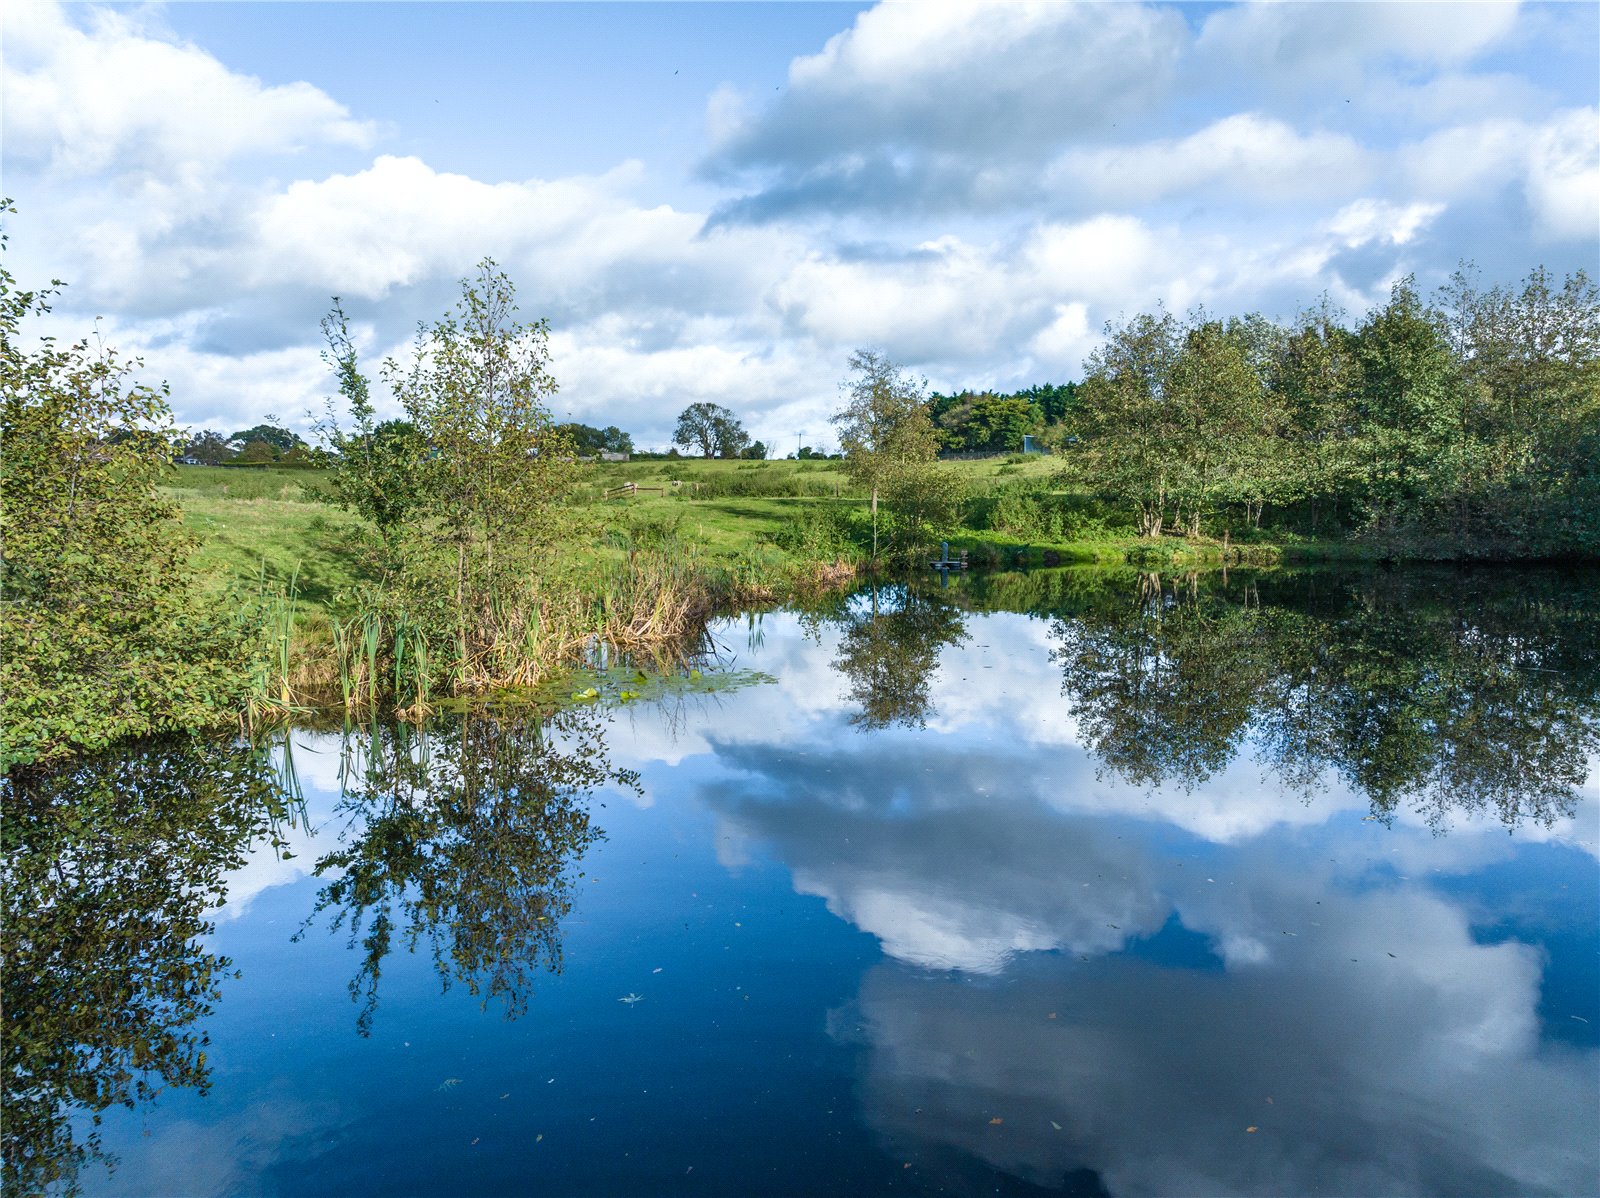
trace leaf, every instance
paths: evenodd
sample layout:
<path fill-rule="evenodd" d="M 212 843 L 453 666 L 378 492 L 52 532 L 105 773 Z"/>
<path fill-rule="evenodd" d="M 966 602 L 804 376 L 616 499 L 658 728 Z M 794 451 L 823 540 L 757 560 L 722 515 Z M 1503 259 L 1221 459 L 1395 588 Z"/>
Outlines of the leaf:
<path fill-rule="evenodd" d="M 1003 1124 L 1003 1119 L 1000 1117 L 994 1117 L 988 1121 L 991 1126 Z"/>

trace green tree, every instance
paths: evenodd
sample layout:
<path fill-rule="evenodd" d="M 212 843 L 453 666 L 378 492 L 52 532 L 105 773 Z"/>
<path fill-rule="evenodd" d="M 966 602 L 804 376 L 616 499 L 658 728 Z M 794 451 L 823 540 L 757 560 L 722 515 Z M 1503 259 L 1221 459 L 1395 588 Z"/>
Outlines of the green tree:
<path fill-rule="evenodd" d="M 570 438 L 576 452 L 582 455 L 597 455 L 601 453 L 633 454 L 634 448 L 631 436 L 616 426 L 608 426 L 602 429 L 577 422 L 560 425 L 561 430 Z"/>
<path fill-rule="evenodd" d="M 1281 473 L 1276 495 L 1282 502 L 1300 498 L 1309 504 L 1312 527 L 1316 530 L 1326 506 L 1339 504 L 1347 494 L 1354 465 L 1352 451 L 1356 419 L 1355 400 L 1361 389 L 1360 367 L 1354 352 L 1353 335 L 1341 325 L 1338 314 L 1325 302 L 1301 316 L 1296 328 L 1288 335 L 1270 384 L 1282 416 L 1283 442 L 1273 467 Z"/>
<path fill-rule="evenodd" d="M 279 460 L 279 453 L 272 444 L 260 438 L 247 441 L 233 460 L 243 465 L 269 465 Z"/>
<path fill-rule="evenodd" d="M 410 530 L 407 564 L 396 576 L 408 617 L 433 636 L 454 626 L 446 656 L 458 686 L 473 687 L 508 629 L 503 621 L 525 621 L 540 554 L 571 531 L 573 522 L 564 507 L 574 476 L 575 459 L 570 440 L 556 427 L 546 403 L 557 387 L 548 369 L 548 323 L 521 324 L 516 318 L 515 287 L 490 258 L 482 260 L 475 279 L 464 279 L 457 310 L 434 324 L 419 326 L 410 367 L 386 360 L 383 373 L 425 448 L 417 469 L 416 523 Z M 442 572 L 430 548 L 444 551 Z"/>
<path fill-rule="evenodd" d="M 1458 482 L 1457 512 L 1468 522 L 1473 545 L 1497 552 L 1512 548 L 1545 553 L 1595 552 L 1600 546 L 1600 315 L 1600 291 L 1582 270 L 1558 284 L 1542 267 L 1531 272 L 1518 288 L 1499 286 L 1481 289 L 1470 266 L 1461 268 L 1440 295 L 1442 314 L 1466 384 L 1465 422 L 1474 441 L 1485 447 L 1473 470 Z"/>
<path fill-rule="evenodd" d="M 1394 284 L 1388 304 L 1370 314 L 1356 334 L 1354 350 L 1360 369 L 1360 388 L 1356 396 L 1360 502 L 1369 522 L 1389 529 L 1430 502 L 1451 494 L 1478 448 L 1466 424 L 1461 374 L 1438 319 L 1425 308 L 1410 277 Z"/>
<path fill-rule="evenodd" d="M 245 699 L 255 625 L 237 615 L 200 608 L 188 562 L 192 543 L 182 530 L 177 511 L 157 490 L 168 480 L 174 440 L 166 388 L 136 382 L 138 364 L 87 338 L 65 346 L 45 337 L 31 350 L 21 340 L 24 318 L 47 311 L 55 291 L 19 291 L 9 271 L 0 267 L 0 435 L 4 488 L 0 500 L 0 722 L 0 765 L 41 764 L 152 731 L 214 725 L 234 719 Z"/>
<path fill-rule="evenodd" d="M 1039 424 L 1039 411 L 1024 397 L 1002 396 L 989 392 L 978 393 L 964 392 L 953 398 L 938 397 L 929 408 L 940 430 L 943 445 L 952 450 L 976 452 L 998 452 L 1021 449 L 1024 435 L 1033 431 Z"/>
<path fill-rule="evenodd" d="M 216 430 L 208 429 L 192 435 L 184 445 L 183 456 L 195 458 L 202 465 L 216 465 L 229 460 L 234 456 L 234 451 L 228 447 L 228 439 Z"/>
<path fill-rule="evenodd" d="M 343 430 L 335 403 L 331 397 L 317 431 L 328 454 L 329 501 L 372 522 L 387 546 L 420 502 L 421 465 L 427 453 L 413 423 L 401 421 L 378 422 L 370 396 L 370 382 L 360 369 L 357 350 L 351 338 L 347 317 L 337 296 L 330 311 L 320 324 L 326 343 L 322 358 L 335 372 L 352 427 L 350 433 Z"/>
<path fill-rule="evenodd" d="M 749 441 L 749 437 L 738 418 L 732 411 L 720 405 L 702 401 L 690 405 L 679 415 L 672 442 L 686 449 L 699 448 L 704 458 L 718 457 L 727 458 L 738 457 Z"/>
<path fill-rule="evenodd" d="M 952 520 L 962 498 L 959 479 L 936 465 L 937 435 L 927 412 L 923 383 L 912 379 L 901 366 L 874 350 L 862 349 L 853 353 L 849 363 L 856 376 L 840 385 L 846 404 L 831 417 L 843 450 L 846 469 L 852 481 L 868 490 L 873 533 L 873 561 L 880 553 L 880 499 L 886 500 L 891 542 L 908 553 L 927 541 L 931 531 Z"/>
<path fill-rule="evenodd" d="M 289 452 L 298 446 L 305 446 L 306 442 L 296 433 L 275 423 L 276 418 L 269 416 L 268 421 L 235 433 L 228 440 L 247 446 L 260 441 L 269 447 L 274 458 Z"/>
<path fill-rule="evenodd" d="M 1064 462 L 1069 477 L 1133 506 L 1140 536 L 1160 537 L 1174 493 L 1174 475 L 1184 432 L 1167 391 L 1182 345 L 1182 330 L 1171 314 L 1161 311 L 1154 315 L 1140 314 L 1120 327 L 1106 325 L 1106 340 L 1091 354 L 1079 395 L 1081 402 L 1080 439 Z"/>

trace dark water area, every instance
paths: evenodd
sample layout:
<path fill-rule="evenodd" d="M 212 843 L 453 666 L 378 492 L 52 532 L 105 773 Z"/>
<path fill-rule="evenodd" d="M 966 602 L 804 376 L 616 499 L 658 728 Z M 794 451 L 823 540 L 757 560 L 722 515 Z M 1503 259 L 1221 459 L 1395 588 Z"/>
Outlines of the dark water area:
<path fill-rule="evenodd" d="M 262 745 L 172 739 L 4 788 L 7 1189 L 115 1195 L 467 1194 L 1594 1194 L 1600 1188 L 1600 580 L 1594 571 L 1411 571 L 1167 576 L 1079 570 L 924 581 L 718 624 L 701 669 L 661 682 L 616 667 L 591 680 L 602 698 L 557 712 L 509 706 L 406 725 L 293 729 Z"/>

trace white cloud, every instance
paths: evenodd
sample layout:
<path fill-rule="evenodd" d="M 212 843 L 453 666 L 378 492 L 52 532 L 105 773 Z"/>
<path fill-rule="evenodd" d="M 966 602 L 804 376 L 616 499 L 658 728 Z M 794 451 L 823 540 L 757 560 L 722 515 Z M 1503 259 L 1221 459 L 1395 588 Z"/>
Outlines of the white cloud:
<path fill-rule="evenodd" d="M 203 49 L 147 36 L 133 19 L 108 10 L 91 9 L 88 30 L 78 28 L 53 4 L 19 4 L 8 7 L 4 43 L 4 139 L 8 159 L 46 162 L 52 172 L 67 175 L 141 173 L 165 177 L 212 175 L 233 159 L 248 155 L 289 153 L 311 145 L 365 146 L 373 139 L 373 128 L 319 89 L 303 81 L 274 86 L 232 71 Z"/>
<path fill-rule="evenodd" d="M 843 155 L 910 145 L 990 158 L 1020 147 L 1057 144 L 1075 130 L 1108 128 L 1123 111 L 1148 109 L 1160 96 L 1189 35 L 1178 13 L 1135 5 L 1110 6 L 1036 2 L 1007 4 L 885 3 L 860 14 L 852 28 L 832 38 L 820 53 L 796 59 L 790 67 L 787 93 L 774 106 L 726 130 L 712 159 L 714 169 L 733 170 L 773 163 L 814 165 Z M 724 100 L 718 118 L 728 116 Z"/>
<path fill-rule="evenodd" d="M 1249 204 L 1273 204 L 1287 199 L 1319 197 L 1359 188 L 1370 170 L 1367 152 L 1348 135 L 1319 132 L 1302 135 L 1283 121 L 1252 113 L 1241 113 L 1219 120 L 1184 138 L 1071 150 L 1051 165 L 1046 176 L 1048 189 L 1085 203 L 1122 207 L 1216 189 Z"/>
<path fill-rule="evenodd" d="M 1198 55 L 1235 68 L 1246 67 L 1278 85 L 1313 91 L 1333 82 L 1357 82 L 1363 69 L 1396 61 L 1433 66 L 1462 65 L 1509 38 L 1517 23 L 1517 3 L 1383 4 L 1283 4 L 1255 3 L 1224 7 L 1207 17 L 1197 41 Z"/>
<path fill-rule="evenodd" d="M 710 96 L 710 177 L 752 186 L 747 196 L 713 188 L 691 204 L 660 204 L 655 165 L 633 159 L 596 174 L 490 182 L 404 154 L 370 154 L 375 130 L 314 83 L 261 81 L 121 13 L 26 4 L 7 14 L 4 87 L 7 184 L 21 199 L 12 262 L 73 283 L 57 312 L 79 332 L 94 314 L 172 383 L 183 418 L 243 428 L 271 411 L 294 421 L 327 392 L 315 327 L 332 293 L 344 296 L 376 356 L 402 349 L 415 322 L 441 316 L 478 258 L 493 255 L 516 281 L 526 316 L 551 318 L 560 410 L 663 444 L 682 404 L 705 398 L 734 408 L 761 439 L 787 445 L 797 429 L 824 428 L 850 348 L 874 342 L 940 387 L 1019 386 L 1076 375 L 1104 320 L 1154 306 L 1288 314 L 1326 290 L 1359 311 L 1390 278 L 1415 270 L 1426 287 L 1464 257 L 1569 268 L 1592 260 L 1599 186 L 1593 96 L 1554 101 L 1522 76 L 1473 72 L 1509 41 L 1557 37 L 1503 7 L 1275 6 L 1223 10 L 1204 19 L 1197 44 L 1183 10 L 1079 4 L 891 5 L 869 9 L 816 53 L 792 60 L 788 89 L 766 104 L 722 86 Z M 1360 121 L 1282 99 L 1295 71 L 1360 79 L 1373 96 L 1438 90 L 1451 124 L 1414 103 Z M 1493 111 L 1510 80 L 1525 85 L 1515 113 Z"/>
<path fill-rule="evenodd" d="M 1347 205 L 1336 213 L 1328 225 L 1328 230 L 1347 247 L 1356 248 L 1375 242 L 1398 246 L 1407 244 L 1445 209 L 1443 204 L 1419 202 L 1399 204 L 1364 197 Z"/>
<path fill-rule="evenodd" d="M 1541 132 L 1531 148 L 1527 196 L 1540 225 L 1540 232 L 1549 238 L 1569 239 L 1593 245 L 1600 236 L 1600 110 L 1589 108 L 1564 113 Z"/>

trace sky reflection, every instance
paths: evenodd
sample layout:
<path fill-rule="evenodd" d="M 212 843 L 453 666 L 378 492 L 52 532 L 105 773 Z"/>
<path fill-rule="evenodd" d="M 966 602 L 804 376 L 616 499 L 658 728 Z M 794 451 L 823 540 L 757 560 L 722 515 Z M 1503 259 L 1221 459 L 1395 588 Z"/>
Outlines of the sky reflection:
<path fill-rule="evenodd" d="M 1208 776 L 1133 785 L 1097 755 L 1063 683 L 1058 621 L 1014 613 L 917 611 L 915 628 L 862 628 L 871 605 L 817 615 L 776 613 L 719 630 L 731 666 L 771 675 L 765 684 L 589 711 L 581 738 L 538 723 L 439 738 L 441 745 L 495 744 L 490 764 L 435 772 L 450 802 L 410 796 L 368 771 L 356 803 L 338 762 L 360 739 L 294 734 L 305 818 L 277 831 L 292 860 L 261 850 L 232 874 L 213 940 L 243 968 L 210 1024 L 217 1074 L 209 1098 L 172 1093 L 139 1119 L 107 1118 L 106 1142 L 124 1164 L 88 1189 L 110 1193 L 518 1192 L 532 1186 L 563 1193 L 1045 1192 L 1079 1194 L 1574 1194 L 1600 1190 L 1593 1128 L 1600 1123 L 1600 789 L 1591 755 L 1581 787 L 1535 812 L 1374 799 L 1334 766 L 1286 782 L 1251 724 Z M 517 1003 L 485 1003 L 458 983 L 495 956 L 492 935 L 463 956 L 457 918 L 411 952 L 395 949 L 355 1003 L 345 987 L 363 970 L 363 945 L 307 919 L 321 895 L 355 893 L 394 812 L 439 810 L 445 847 L 479 842 L 469 816 L 517 794 L 541 795 L 542 810 L 593 822 L 528 908 L 559 971 L 518 972 Z M 921 677 L 866 695 L 885 664 L 922 663 Z M 468 887 L 439 910 L 489 910 Z M 396 873 L 396 912 L 421 911 Z M 1591 683 L 1579 667 L 1562 676 L 1580 700 Z M 882 594 L 876 618 L 893 618 L 901 600 Z"/>

